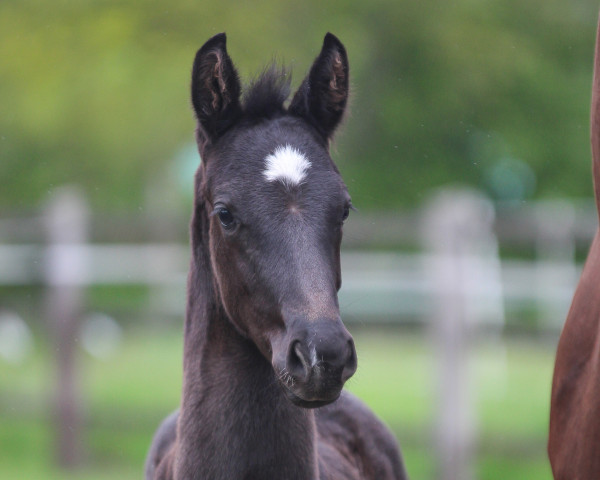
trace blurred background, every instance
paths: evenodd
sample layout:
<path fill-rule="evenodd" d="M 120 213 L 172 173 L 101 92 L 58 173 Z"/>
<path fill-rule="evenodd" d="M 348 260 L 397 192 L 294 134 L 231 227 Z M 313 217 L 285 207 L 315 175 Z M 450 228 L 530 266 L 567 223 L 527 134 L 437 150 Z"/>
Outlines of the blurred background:
<path fill-rule="evenodd" d="M 189 103 L 189 77 L 194 53 L 210 36 L 226 30 L 229 52 L 246 82 L 273 59 L 292 68 L 294 88 L 304 77 L 328 30 L 336 34 L 349 50 L 352 90 L 351 111 L 331 150 L 357 207 L 344 229 L 342 314 L 357 343 L 360 370 L 347 384 L 390 425 L 402 446 L 411 479 L 551 479 L 545 448 L 554 351 L 588 246 L 597 226 L 590 169 L 589 104 L 598 3 L 590 0 L 458 0 L 453 2 L 390 0 L 220 2 L 164 1 L 81 1 L 2 0 L 0 12 L 0 479 L 140 479 L 146 451 L 158 421 L 178 405 L 181 385 L 182 330 L 193 173 L 200 161 L 193 140 L 194 121 Z"/>

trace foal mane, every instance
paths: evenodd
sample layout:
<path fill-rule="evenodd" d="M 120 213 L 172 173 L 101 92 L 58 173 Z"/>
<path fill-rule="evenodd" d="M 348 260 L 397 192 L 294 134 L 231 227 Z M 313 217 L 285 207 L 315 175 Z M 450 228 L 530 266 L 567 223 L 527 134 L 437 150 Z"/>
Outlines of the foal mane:
<path fill-rule="evenodd" d="M 273 62 L 265 68 L 263 72 L 253 80 L 249 86 L 245 89 L 242 102 L 242 109 L 247 119 L 253 120 L 260 120 L 272 118 L 285 112 L 284 104 L 290 94 L 291 75 L 289 71 Z"/>

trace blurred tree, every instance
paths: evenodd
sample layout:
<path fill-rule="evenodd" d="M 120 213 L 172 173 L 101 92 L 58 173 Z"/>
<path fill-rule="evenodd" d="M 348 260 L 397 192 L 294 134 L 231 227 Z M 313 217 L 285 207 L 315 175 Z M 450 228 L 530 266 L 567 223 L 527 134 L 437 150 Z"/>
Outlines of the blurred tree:
<path fill-rule="evenodd" d="M 0 210 L 37 206 L 57 184 L 79 182 L 86 190 L 94 207 L 106 210 L 143 207 L 147 186 L 166 176 L 182 147 L 191 140 L 194 124 L 188 101 L 189 72 L 195 50 L 213 33 L 228 31 L 229 49 L 244 79 L 254 74 L 275 54 L 294 69 L 296 86 L 319 48 L 324 32 L 333 31 L 349 49 L 354 90 L 353 109 L 334 151 L 358 206 L 384 208 L 414 204 L 431 188 L 444 183 L 464 183 L 486 188 L 489 172 L 508 157 L 529 165 L 535 176 L 535 195 L 591 196 L 588 137 L 588 113 L 597 4 L 589 0 L 562 3 L 557 0 L 459 0 L 455 2 L 382 0 L 333 2 L 265 0 L 251 3 L 171 1 L 127 2 L 100 0 L 82 2 L 27 0 L 4 0 L 0 5 Z"/>

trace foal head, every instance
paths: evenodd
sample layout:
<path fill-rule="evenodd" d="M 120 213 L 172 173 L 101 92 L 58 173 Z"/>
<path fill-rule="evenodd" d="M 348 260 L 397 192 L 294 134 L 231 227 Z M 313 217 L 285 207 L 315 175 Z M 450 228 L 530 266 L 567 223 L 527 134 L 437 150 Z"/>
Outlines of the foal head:
<path fill-rule="evenodd" d="M 270 363 L 287 397 L 298 406 L 315 407 L 332 402 L 338 397 L 344 383 L 356 371 L 356 354 L 352 338 L 341 322 L 337 294 L 341 284 L 340 251 L 343 224 L 351 207 L 349 194 L 328 152 L 329 142 L 344 112 L 348 94 L 348 64 L 345 49 L 335 36 L 327 34 L 320 54 L 288 106 L 283 106 L 289 94 L 289 77 L 273 68 L 260 76 L 240 100 L 240 85 L 236 71 L 226 50 L 226 37 L 222 33 L 209 40 L 197 53 L 192 71 L 192 103 L 198 122 L 197 139 L 202 161 L 196 177 L 196 215 L 202 218 L 203 231 L 192 235 L 208 247 L 216 292 L 228 318 L 240 333 L 252 342 Z"/>

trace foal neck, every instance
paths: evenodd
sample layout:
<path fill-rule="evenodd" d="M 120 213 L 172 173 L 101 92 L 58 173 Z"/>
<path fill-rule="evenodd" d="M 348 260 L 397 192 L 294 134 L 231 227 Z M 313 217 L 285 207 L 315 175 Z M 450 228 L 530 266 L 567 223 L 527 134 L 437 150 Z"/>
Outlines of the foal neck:
<path fill-rule="evenodd" d="M 215 294 L 210 272 L 197 268 L 211 265 L 205 260 L 194 258 L 189 278 L 188 309 L 184 337 L 184 384 L 178 431 L 179 442 L 175 478 L 248 479 L 262 479 L 283 478 L 293 480 L 312 480 L 318 477 L 315 442 L 316 431 L 313 411 L 294 406 L 283 394 L 271 365 L 252 342 L 241 335 L 227 317 Z M 194 248 L 196 254 L 203 249 Z"/>

